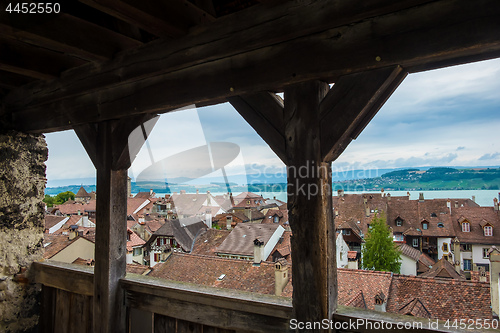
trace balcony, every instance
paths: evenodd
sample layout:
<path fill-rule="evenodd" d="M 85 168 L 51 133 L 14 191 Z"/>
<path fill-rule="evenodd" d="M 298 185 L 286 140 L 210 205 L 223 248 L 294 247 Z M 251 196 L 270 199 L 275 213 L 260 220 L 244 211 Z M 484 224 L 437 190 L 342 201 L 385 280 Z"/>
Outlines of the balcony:
<path fill-rule="evenodd" d="M 218 332 L 222 333 L 237 332 L 292 332 L 289 320 L 293 317 L 292 302 L 289 298 L 266 295 L 233 290 L 208 287 L 129 274 L 119 282 L 126 294 L 125 301 L 127 315 L 126 332 Z M 91 267 L 54 262 L 33 263 L 35 281 L 42 285 L 40 332 L 92 332 L 93 312 L 94 275 Z M 418 318 L 343 306 L 339 306 L 333 317 L 338 328 L 336 332 L 364 332 L 369 331 L 368 327 L 376 327 L 382 323 L 404 323 L 408 325 L 420 325 L 417 332 L 446 332 L 446 330 L 430 329 L 428 319 Z M 414 328 L 397 330 L 404 332 L 414 332 Z M 363 326 L 351 325 L 363 321 Z"/>

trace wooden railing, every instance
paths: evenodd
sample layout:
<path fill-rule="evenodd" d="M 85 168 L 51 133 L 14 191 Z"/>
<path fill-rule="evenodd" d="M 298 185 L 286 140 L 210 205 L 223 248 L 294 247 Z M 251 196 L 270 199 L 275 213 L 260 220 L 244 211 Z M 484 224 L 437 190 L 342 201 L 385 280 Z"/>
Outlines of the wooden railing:
<path fill-rule="evenodd" d="M 130 274 L 120 281 L 126 293 L 128 329 L 130 333 L 141 332 L 216 332 L 220 333 L 239 332 L 291 332 L 292 304 L 291 299 L 287 298 L 183 283 Z M 92 332 L 93 268 L 84 266 L 53 262 L 42 262 L 33 264 L 36 282 L 43 285 L 40 327 L 40 332 Z M 406 332 L 448 332 L 441 323 L 439 330 L 429 326 L 429 320 L 425 319 L 348 307 L 339 306 L 334 316 L 334 321 L 337 328 L 336 332 L 369 332 L 380 331 L 376 326 L 381 323 L 406 323 L 407 327 L 392 330 Z M 409 323 L 413 323 L 413 327 L 409 327 Z"/>

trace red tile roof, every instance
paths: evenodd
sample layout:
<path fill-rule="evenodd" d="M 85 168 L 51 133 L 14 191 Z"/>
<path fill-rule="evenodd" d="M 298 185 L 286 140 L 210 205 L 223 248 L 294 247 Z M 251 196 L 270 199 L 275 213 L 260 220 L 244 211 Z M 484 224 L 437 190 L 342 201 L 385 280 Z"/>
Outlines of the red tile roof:
<path fill-rule="evenodd" d="M 450 262 L 444 258 L 441 258 L 438 262 L 434 264 L 430 270 L 420 275 L 422 277 L 433 277 L 446 278 L 462 280 L 466 280 L 464 276 L 458 273 Z"/>
<path fill-rule="evenodd" d="M 133 231 L 129 228 L 127 228 L 127 232 L 129 236 L 130 240 L 127 240 L 126 247 L 127 247 L 127 251 L 130 252 L 136 247 L 142 247 L 146 242 L 142 239 Z"/>
<path fill-rule="evenodd" d="M 463 206 L 465 207 L 453 208 L 452 211 L 452 220 L 455 233 L 461 243 L 491 244 L 491 245 L 500 244 L 500 211 L 495 211 L 493 207 L 471 207 Z M 462 229 L 460 222 L 459 224 L 460 219 L 466 219 L 470 224 L 470 232 L 463 232 Z M 493 236 L 485 236 L 483 227 L 481 224 L 485 225 L 487 223 L 493 227 Z"/>
<path fill-rule="evenodd" d="M 216 250 L 219 253 L 231 254 L 247 256 L 253 256 L 254 250 L 254 240 L 258 238 L 266 244 L 275 232 L 280 226 L 277 224 L 269 224 L 271 225 L 263 224 L 240 223 L 232 230 L 230 234 Z"/>
<path fill-rule="evenodd" d="M 205 233 L 200 235 L 195 241 L 193 248 L 192 254 L 216 256 L 216 248 L 220 246 L 230 233 L 230 231 L 224 230 L 208 229 Z"/>

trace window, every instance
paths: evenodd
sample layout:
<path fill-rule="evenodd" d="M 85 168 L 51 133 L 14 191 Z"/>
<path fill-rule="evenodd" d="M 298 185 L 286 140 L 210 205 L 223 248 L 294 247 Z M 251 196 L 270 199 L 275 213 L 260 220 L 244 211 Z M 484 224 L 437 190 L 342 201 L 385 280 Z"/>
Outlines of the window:
<path fill-rule="evenodd" d="M 274 216 L 274 223 L 278 223 L 279 221 L 279 217 L 278 216 Z"/>
<path fill-rule="evenodd" d="M 492 236 L 493 234 L 493 230 L 492 226 L 485 226 L 484 229 L 484 235 L 487 236 Z"/>
<path fill-rule="evenodd" d="M 483 258 L 486 259 L 490 258 L 489 257 L 489 253 L 488 255 L 489 248 L 483 248 L 482 250 L 483 254 Z"/>
<path fill-rule="evenodd" d="M 461 244 L 460 247 L 461 247 L 461 251 L 466 252 L 470 252 L 472 251 L 472 247 L 471 244 Z"/>
<path fill-rule="evenodd" d="M 428 228 L 428 223 L 427 222 L 423 222 L 422 225 L 423 230 L 427 230 Z"/>
<path fill-rule="evenodd" d="M 466 271 L 470 271 L 472 267 L 472 260 L 468 259 L 464 259 L 463 262 L 464 270 Z"/>
<path fill-rule="evenodd" d="M 342 229 L 342 234 L 345 235 L 350 235 L 351 234 L 351 230 L 347 229 Z"/>
<path fill-rule="evenodd" d="M 448 243 L 443 243 L 442 250 L 443 248 L 443 252 L 448 252 L 449 251 L 448 248 Z"/>
<path fill-rule="evenodd" d="M 470 232 L 470 223 L 467 222 L 463 222 L 462 225 L 462 232 Z"/>
<path fill-rule="evenodd" d="M 160 262 L 160 253 L 154 253 L 154 261 L 156 262 Z"/>
<path fill-rule="evenodd" d="M 142 253 L 142 248 L 134 248 L 133 251 L 133 256 L 140 256 Z"/>
<path fill-rule="evenodd" d="M 418 247 L 419 245 L 418 238 L 414 238 L 412 241 L 412 246 L 414 247 Z"/>
<path fill-rule="evenodd" d="M 394 234 L 394 241 L 398 242 L 402 242 L 404 241 L 404 237 L 403 234 Z"/>
<path fill-rule="evenodd" d="M 440 222 L 439 222 L 437 226 L 440 228 L 444 228 L 444 224 Z"/>
<path fill-rule="evenodd" d="M 397 219 L 396 222 L 396 226 L 402 226 L 403 222 L 401 219 Z"/>
<path fill-rule="evenodd" d="M 247 205 L 250 205 L 251 201 L 249 200 L 247 200 L 246 204 L 247 202 Z"/>
<path fill-rule="evenodd" d="M 437 217 L 437 214 L 435 213 L 431 213 L 431 217 Z"/>
<path fill-rule="evenodd" d="M 130 241 L 131 240 L 130 235 L 131 234 L 127 232 L 127 241 Z"/>

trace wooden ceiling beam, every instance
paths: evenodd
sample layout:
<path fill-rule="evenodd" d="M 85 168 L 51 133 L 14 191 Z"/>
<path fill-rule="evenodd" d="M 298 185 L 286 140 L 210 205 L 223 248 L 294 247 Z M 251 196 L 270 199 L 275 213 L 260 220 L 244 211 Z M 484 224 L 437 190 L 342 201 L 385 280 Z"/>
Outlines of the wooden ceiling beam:
<path fill-rule="evenodd" d="M 340 19 L 343 25 L 311 34 L 311 18 L 317 18 L 317 11 L 327 12 L 336 17 L 342 14 L 340 4 L 346 5 L 344 12 L 349 13 L 353 2 L 316 1 L 311 4 L 291 6 L 289 2 L 269 8 L 264 4 L 240 12 L 250 16 L 243 23 L 244 16 L 232 15 L 217 21 L 206 31 L 172 41 L 167 45 L 165 41 L 151 44 L 124 54 L 103 66 L 95 67 L 84 66 L 51 83 L 36 84 L 13 92 L 4 100 L 9 111 L 18 111 L 13 114 L 14 123 L 27 131 L 62 130 L 67 123 L 51 121 L 23 123 L 20 119 L 36 119 L 38 114 L 52 113 L 56 119 L 86 114 L 95 120 L 115 119 L 127 115 L 154 112 L 161 113 L 195 103 L 208 103 L 214 100 L 261 91 L 278 90 L 287 85 L 314 79 L 334 82 L 339 76 L 391 66 L 399 65 L 409 72 L 441 66 L 449 66 L 473 60 L 488 59 L 500 56 L 500 2 L 493 0 L 478 0 L 473 3 L 466 0 L 441 0 L 426 3 L 383 15 L 372 17 L 373 11 L 367 10 L 365 19 L 353 22 L 360 14 Z M 298 27 L 310 31 L 306 36 L 290 38 Z M 270 19 L 279 13 L 283 15 L 288 9 L 290 20 Z M 309 6 L 323 5 L 311 14 Z M 281 32 L 286 29 L 282 36 L 275 36 L 273 28 Z M 320 20 L 317 25 L 323 29 L 326 23 Z M 393 11 L 394 4 L 391 0 L 392 5 L 383 9 Z M 339 23 L 329 18 L 331 26 Z"/>
<path fill-rule="evenodd" d="M 186 35 L 190 27 L 196 24 L 202 24 L 208 22 L 213 21 L 214 17 L 200 8 L 185 0 L 148 1 L 138 0 L 79 0 L 83 3 L 140 28 L 159 37 L 172 38 L 178 37 Z"/>
<path fill-rule="evenodd" d="M 263 92 L 240 96 L 234 96 L 227 99 L 236 110 L 270 147 L 282 161 L 286 164 L 285 141 L 283 115 L 284 102 L 280 97 L 272 93 Z"/>
<path fill-rule="evenodd" d="M 324 161 L 332 162 L 342 153 L 352 140 L 356 139 L 386 101 L 408 74 L 399 66 L 392 67 L 382 68 L 366 72 L 356 73 L 340 77 L 322 101 L 320 105 L 321 154 Z"/>
<path fill-rule="evenodd" d="M 0 12 L 0 37 L 12 39 L 60 52 L 66 54 L 78 57 L 90 61 L 102 61 L 111 59 L 118 52 L 127 49 L 137 47 L 143 43 L 138 41 L 78 18 L 65 14 L 61 14 L 56 17 L 52 15 L 40 15 L 22 16 L 18 15 L 14 16 L 6 12 Z"/>
<path fill-rule="evenodd" d="M 82 65 L 85 61 L 77 58 L 69 57 L 57 52 L 34 46 L 10 39 L 0 39 L 0 70 L 17 74 L 37 79 L 46 80 L 57 78 L 64 71 L 73 67 Z"/>

